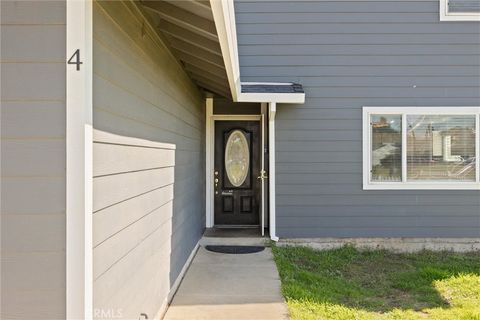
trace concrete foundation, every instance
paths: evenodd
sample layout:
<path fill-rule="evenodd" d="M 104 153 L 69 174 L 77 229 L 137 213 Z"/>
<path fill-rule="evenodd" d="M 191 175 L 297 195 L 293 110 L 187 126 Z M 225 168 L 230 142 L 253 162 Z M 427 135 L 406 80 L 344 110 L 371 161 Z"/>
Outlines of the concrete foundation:
<path fill-rule="evenodd" d="M 360 249 L 383 249 L 395 252 L 415 252 L 423 250 L 465 252 L 480 251 L 480 238 L 303 238 L 299 239 L 280 239 L 278 246 L 305 246 L 320 250 L 325 250 L 339 248 L 345 245 L 351 245 Z"/>

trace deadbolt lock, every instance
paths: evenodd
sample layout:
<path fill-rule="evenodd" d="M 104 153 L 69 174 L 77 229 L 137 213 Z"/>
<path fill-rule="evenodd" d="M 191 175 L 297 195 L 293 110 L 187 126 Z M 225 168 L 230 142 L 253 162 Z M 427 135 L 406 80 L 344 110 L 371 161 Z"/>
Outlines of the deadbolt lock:
<path fill-rule="evenodd" d="M 261 170 L 260 174 L 261 175 L 256 178 L 258 179 L 263 179 L 261 180 L 266 179 L 268 178 L 268 177 L 265 170 Z"/>

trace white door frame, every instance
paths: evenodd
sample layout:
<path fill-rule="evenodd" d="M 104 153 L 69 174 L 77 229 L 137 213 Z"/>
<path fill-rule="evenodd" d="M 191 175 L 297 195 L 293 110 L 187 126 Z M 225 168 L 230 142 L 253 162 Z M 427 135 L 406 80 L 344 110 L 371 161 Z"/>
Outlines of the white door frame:
<path fill-rule="evenodd" d="M 275 126 L 276 106 L 276 102 L 268 103 L 268 128 L 269 136 L 268 134 L 269 144 L 269 232 L 271 240 L 276 241 L 280 240 L 276 234 L 276 187 L 276 162 L 275 157 L 276 153 L 275 148 Z"/>
<path fill-rule="evenodd" d="M 206 227 L 210 228 L 214 226 L 214 192 L 213 194 L 214 186 L 214 163 L 215 141 L 215 121 L 257 121 L 261 122 L 265 117 L 260 114 L 249 115 L 247 114 L 231 115 L 221 114 L 217 115 L 213 114 L 213 98 L 207 98 L 206 105 Z M 264 214 L 264 210 L 260 210 L 262 214 L 261 220 L 263 228 Z M 261 149 L 263 154 L 266 147 L 262 144 Z"/>

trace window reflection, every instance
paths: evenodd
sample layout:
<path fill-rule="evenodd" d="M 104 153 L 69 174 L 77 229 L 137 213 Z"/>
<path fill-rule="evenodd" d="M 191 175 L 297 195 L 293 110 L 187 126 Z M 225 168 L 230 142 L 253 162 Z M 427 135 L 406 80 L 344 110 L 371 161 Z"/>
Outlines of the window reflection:
<path fill-rule="evenodd" d="M 402 166 L 401 162 L 402 154 L 402 115 L 379 115 L 371 115 L 372 145 L 371 181 L 402 181 Z"/>
<path fill-rule="evenodd" d="M 475 115 L 407 115 L 408 128 L 407 135 L 407 176 L 408 180 L 450 180 L 475 181 Z"/>

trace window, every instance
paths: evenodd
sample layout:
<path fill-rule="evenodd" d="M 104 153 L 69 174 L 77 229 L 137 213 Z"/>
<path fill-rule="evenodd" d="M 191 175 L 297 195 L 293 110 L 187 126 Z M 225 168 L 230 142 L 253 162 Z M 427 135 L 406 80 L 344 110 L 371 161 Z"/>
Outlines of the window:
<path fill-rule="evenodd" d="M 363 181 L 364 189 L 475 189 L 480 190 L 479 159 L 480 139 L 480 107 L 363 107 L 364 122 L 363 133 L 363 166 L 364 174 Z"/>
<path fill-rule="evenodd" d="M 480 21 L 480 0 L 440 0 L 440 21 Z"/>
<path fill-rule="evenodd" d="M 402 181 L 402 161 L 401 157 L 402 153 L 402 115 L 372 114 L 371 117 L 371 129 L 372 133 L 371 140 L 371 180 L 380 182 L 383 181 Z"/>
<path fill-rule="evenodd" d="M 227 141 L 225 149 L 225 167 L 228 179 L 233 186 L 238 187 L 242 186 L 246 179 L 248 175 L 249 171 L 249 166 L 250 154 L 248 141 L 244 133 L 240 130 L 234 130 L 230 135 Z"/>

